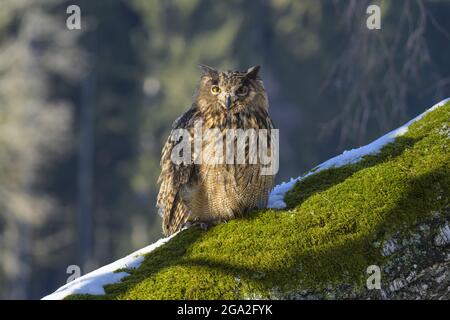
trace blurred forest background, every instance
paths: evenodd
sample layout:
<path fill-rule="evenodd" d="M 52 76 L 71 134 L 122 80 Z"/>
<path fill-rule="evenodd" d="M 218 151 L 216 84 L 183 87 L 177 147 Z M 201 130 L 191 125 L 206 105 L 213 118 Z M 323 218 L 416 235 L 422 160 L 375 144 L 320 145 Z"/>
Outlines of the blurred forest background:
<path fill-rule="evenodd" d="M 190 0 L 169 1 L 155 0 L 86 0 L 76 1 L 54 0 L 2 0 L 0 4 L 0 298 L 39 298 L 64 284 L 69 275 L 65 269 L 70 265 L 80 265 L 83 274 L 144 246 L 161 237 L 160 220 L 155 208 L 160 151 L 174 119 L 189 107 L 193 91 L 200 74 L 197 64 L 202 63 L 225 69 L 245 69 L 254 64 L 262 65 L 261 74 L 268 92 L 273 119 L 280 130 L 281 150 L 279 181 L 295 177 L 343 150 L 360 146 L 396 127 L 450 94 L 450 2 L 434 0 L 375 1 L 355 0 L 296 0 L 224 1 Z M 378 3 L 382 10 L 382 30 L 367 30 L 367 6 Z M 80 5 L 82 15 L 82 30 L 68 30 L 66 8 L 72 4 Z"/>

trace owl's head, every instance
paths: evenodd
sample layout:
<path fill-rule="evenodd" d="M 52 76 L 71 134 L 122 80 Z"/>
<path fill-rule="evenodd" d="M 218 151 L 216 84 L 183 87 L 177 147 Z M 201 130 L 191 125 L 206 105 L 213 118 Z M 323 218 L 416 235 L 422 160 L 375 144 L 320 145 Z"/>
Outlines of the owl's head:
<path fill-rule="evenodd" d="M 202 108 L 213 108 L 228 112 L 238 112 L 246 108 L 254 107 L 267 108 L 267 98 L 262 81 L 258 76 L 260 66 L 254 66 L 243 72 L 239 71 L 218 71 L 205 65 L 199 65 L 203 73 L 201 77 L 196 96 L 197 104 Z"/>

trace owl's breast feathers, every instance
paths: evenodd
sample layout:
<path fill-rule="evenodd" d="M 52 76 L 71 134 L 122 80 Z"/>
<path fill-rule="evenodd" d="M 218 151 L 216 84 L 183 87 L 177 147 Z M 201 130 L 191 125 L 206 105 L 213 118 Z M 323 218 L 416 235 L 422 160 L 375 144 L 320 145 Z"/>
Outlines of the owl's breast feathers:
<path fill-rule="evenodd" d="M 187 220 L 197 220 L 207 222 L 232 218 L 245 211 L 266 205 L 268 194 L 273 184 L 273 176 L 260 174 L 260 164 L 239 164 L 235 165 L 223 164 L 216 165 L 187 163 L 175 164 L 171 159 L 171 154 L 174 147 L 180 141 L 172 141 L 170 136 L 162 151 L 161 165 L 162 169 L 158 181 L 161 185 L 157 200 L 157 204 L 163 219 L 163 230 L 165 234 L 169 235 L 179 230 Z M 270 147 L 270 130 L 274 128 L 266 110 L 262 108 L 258 110 L 247 110 L 231 115 L 220 113 L 203 113 L 194 105 L 173 123 L 171 136 L 176 129 L 188 129 L 193 139 L 195 121 L 202 121 L 202 129 L 219 129 L 223 136 L 227 129 L 266 129 L 269 133 L 269 149 Z M 209 143 L 206 135 L 203 146 Z"/>

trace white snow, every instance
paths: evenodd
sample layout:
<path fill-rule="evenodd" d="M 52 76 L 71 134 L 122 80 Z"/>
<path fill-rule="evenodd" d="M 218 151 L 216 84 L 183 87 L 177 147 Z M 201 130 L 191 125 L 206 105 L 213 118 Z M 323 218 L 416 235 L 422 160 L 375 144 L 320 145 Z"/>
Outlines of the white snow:
<path fill-rule="evenodd" d="M 53 293 L 42 298 L 42 300 L 60 300 L 71 294 L 84 294 L 101 295 L 105 294 L 103 286 L 107 284 L 111 284 L 120 282 L 122 278 L 129 274 L 125 272 L 115 272 L 116 270 L 124 268 L 138 268 L 144 259 L 143 255 L 148 253 L 168 242 L 173 237 L 177 234 L 175 233 L 169 237 L 160 239 L 156 242 L 133 253 L 125 257 L 76 279 L 69 283 L 61 287 Z"/>
<path fill-rule="evenodd" d="M 286 206 L 284 199 L 285 194 L 294 186 L 296 182 L 302 178 L 303 177 L 298 177 L 296 178 L 291 178 L 290 181 L 286 182 L 282 182 L 282 183 L 274 187 L 269 196 L 268 204 L 268 208 L 279 209 L 285 208 Z"/>
<path fill-rule="evenodd" d="M 269 197 L 268 208 L 279 209 L 285 208 L 286 205 L 283 199 L 287 191 L 288 191 L 294 186 L 296 182 L 322 170 L 334 167 L 341 167 L 341 166 L 357 162 L 361 160 L 363 156 L 377 153 L 384 146 L 389 143 L 394 141 L 396 137 L 403 135 L 408 131 L 408 127 L 413 123 L 421 119 L 426 114 L 450 101 L 450 98 L 443 100 L 402 126 L 390 132 L 369 144 L 356 149 L 345 151 L 341 154 L 324 162 L 302 176 L 296 178 L 292 178 L 289 182 L 282 183 L 274 188 L 271 192 Z"/>

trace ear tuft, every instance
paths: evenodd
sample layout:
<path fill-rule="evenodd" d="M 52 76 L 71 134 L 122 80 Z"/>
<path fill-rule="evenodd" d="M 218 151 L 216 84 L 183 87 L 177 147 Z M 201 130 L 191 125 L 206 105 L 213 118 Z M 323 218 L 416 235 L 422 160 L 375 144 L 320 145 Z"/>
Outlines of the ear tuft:
<path fill-rule="evenodd" d="M 217 71 L 213 68 L 203 64 L 199 64 L 198 66 L 202 71 L 203 75 L 210 75 L 217 74 Z"/>
<path fill-rule="evenodd" d="M 256 79 L 260 70 L 261 67 L 258 65 L 251 67 L 248 69 L 246 74 L 246 78 L 251 79 Z"/>

